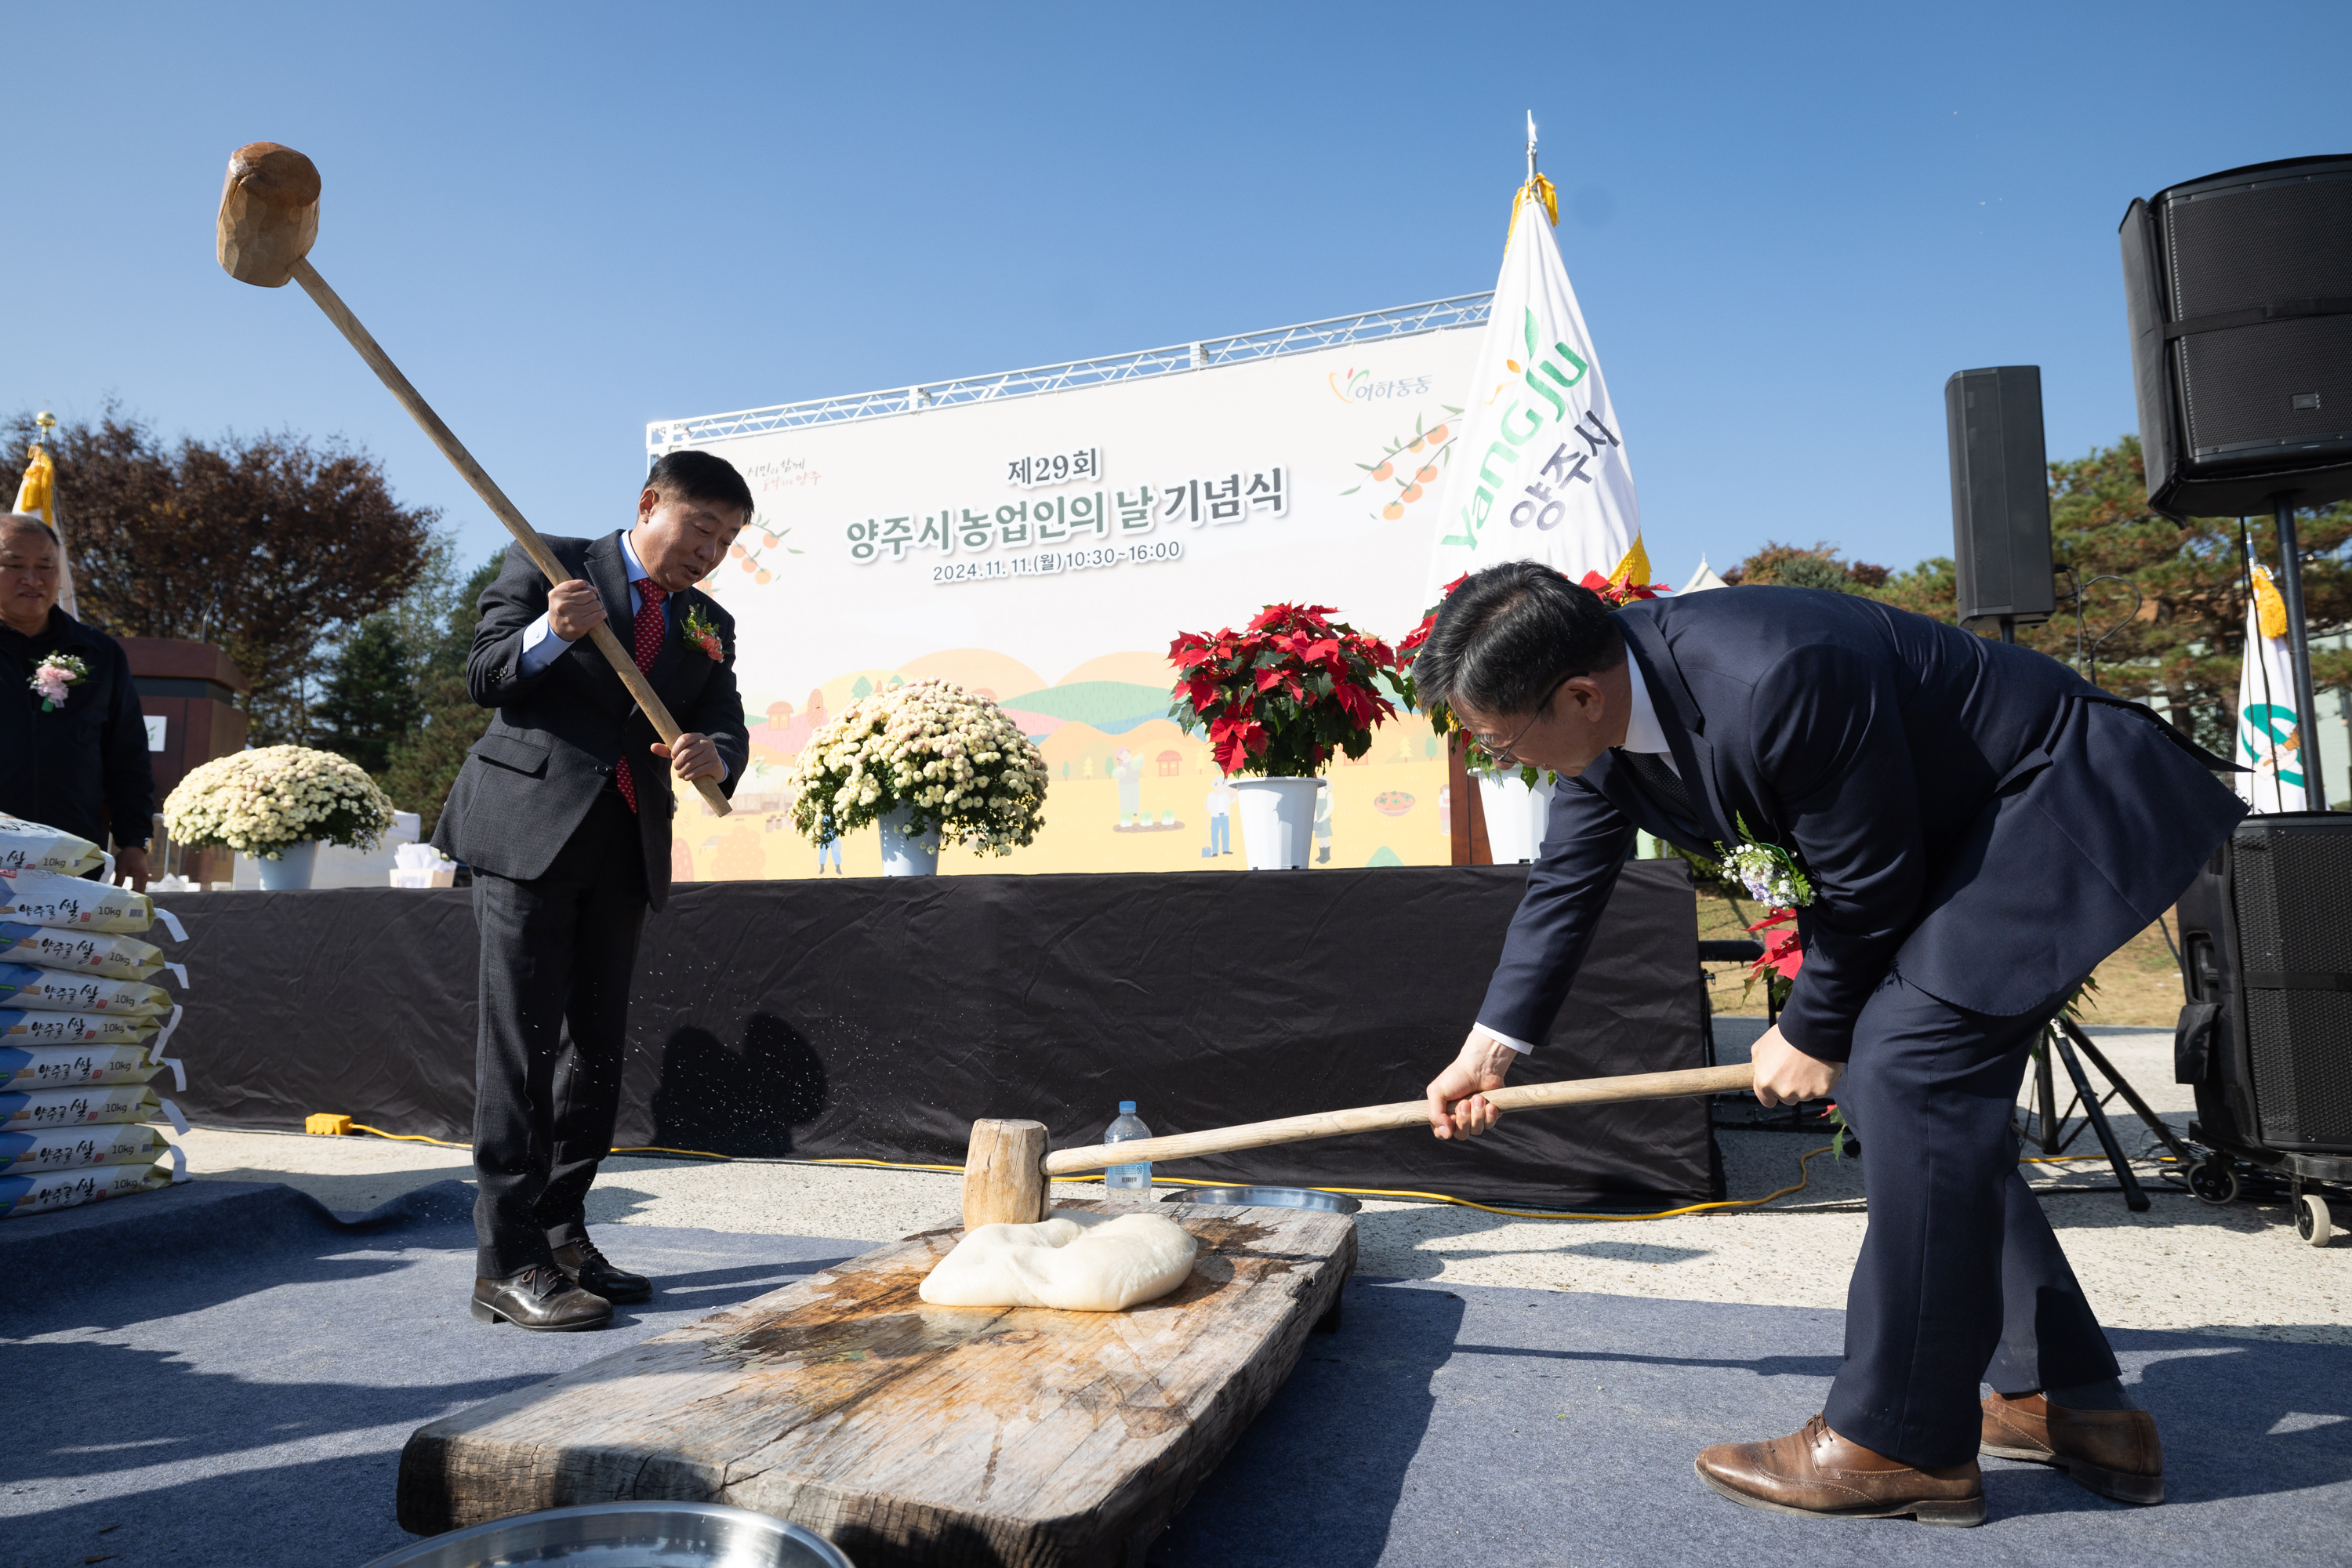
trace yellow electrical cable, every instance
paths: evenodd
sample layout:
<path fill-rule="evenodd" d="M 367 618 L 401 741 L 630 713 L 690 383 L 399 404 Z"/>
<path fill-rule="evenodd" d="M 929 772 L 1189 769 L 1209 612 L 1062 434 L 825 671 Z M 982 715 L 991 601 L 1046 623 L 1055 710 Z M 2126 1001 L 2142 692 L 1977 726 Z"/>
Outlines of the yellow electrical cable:
<path fill-rule="evenodd" d="M 370 1133 L 388 1140 L 423 1142 L 447 1147 L 471 1149 L 471 1144 L 418 1135 L 407 1135 L 392 1133 L 373 1127 L 352 1122 L 352 1131 Z"/>

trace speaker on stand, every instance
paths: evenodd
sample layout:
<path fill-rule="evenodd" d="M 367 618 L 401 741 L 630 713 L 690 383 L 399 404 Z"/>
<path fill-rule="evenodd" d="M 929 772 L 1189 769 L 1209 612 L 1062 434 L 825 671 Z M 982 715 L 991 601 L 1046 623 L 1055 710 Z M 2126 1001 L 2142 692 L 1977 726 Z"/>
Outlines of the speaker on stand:
<path fill-rule="evenodd" d="M 2293 642 L 2298 724 L 2315 721 L 2294 520 L 2295 509 L 2352 498 L 2352 156 L 2322 156 L 2249 165 L 2179 184 L 2131 204 L 2119 229 L 2137 398 L 2150 507 L 2172 519 L 2240 517 L 2269 510 L 2276 519 L 2283 558 L 2281 582 Z M 2307 772 L 2311 803 L 2324 810 L 2324 788 L 2316 767 Z"/>
<path fill-rule="evenodd" d="M 2175 1034 L 2176 1080 L 2194 1087 L 2199 1115 L 2189 1137 L 2216 1152 L 2189 1171 L 2190 1190 L 2209 1203 L 2228 1203 L 2251 1187 L 2287 1199 L 2303 1239 L 2325 1246 L 2334 1225 L 2322 1188 L 2352 1198 L 2352 817 L 2330 813 L 2263 814 L 2244 820 L 2208 863 L 2178 904 L 2186 1002 Z"/>
<path fill-rule="evenodd" d="M 2055 606 L 2040 372 L 2037 366 L 2008 366 L 1957 372 L 1945 386 L 1960 622 L 1972 629 L 1997 625 L 2004 642 L 2015 642 L 2015 626 L 2047 621 Z"/>

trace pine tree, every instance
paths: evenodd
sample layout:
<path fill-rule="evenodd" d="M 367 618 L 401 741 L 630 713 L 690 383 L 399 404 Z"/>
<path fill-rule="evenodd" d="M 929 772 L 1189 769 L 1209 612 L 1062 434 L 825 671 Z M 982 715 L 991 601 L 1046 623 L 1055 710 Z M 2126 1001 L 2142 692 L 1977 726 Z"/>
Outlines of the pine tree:
<path fill-rule="evenodd" d="M 392 615 L 379 614 L 365 620 L 334 657 L 320 699 L 311 706 L 315 744 L 352 760 L 373 775 L 384 773 L 393 747 L 406 738 L 424 714 L 416 693 L 416 666 Z"/>
<path fill-rule="evenodd" d="M 404 740 L 393 747 L 380 783 L 400 808 L 419 812 L 423 837 L 429 838 L 468 750 L 487 729 L 493 711 L 474 703 L 467 687 L 467 665 L 479 619 L 478 601 L 504 564 L 502 554 L 491 558 L 449 595 L 437 637 L 424 659 L 415 683 L 419 719 Z"/>

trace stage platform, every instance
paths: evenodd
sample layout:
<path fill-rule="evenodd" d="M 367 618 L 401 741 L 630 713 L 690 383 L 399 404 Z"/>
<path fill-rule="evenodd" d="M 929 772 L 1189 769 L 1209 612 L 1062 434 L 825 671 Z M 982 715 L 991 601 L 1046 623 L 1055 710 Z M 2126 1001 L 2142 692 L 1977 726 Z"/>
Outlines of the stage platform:
<path fill-rule="evenodd" d="M 2114 1335 L 2129 1381 L 2163 1424 L 2171 1502 L 2149 1510 L 2108 1504 L 2038 1468 L 1987 1460 L 1990 1521 L 1979 1531 L 1927 1530 L 1906 1521 L 1813 1523 L 1738 1510 L 1699 1485 L 1689 1459 L 1707 1441 L 1787 1432 L 1820 1405 L 1843 1336 L 1837 1311 L 1360 1279 L 1348 1289 L 1343 1331 L 1312 1340 L 1295 1374 L 1150 1553 L 1161 1568 L 1361 1568 L 1471 1560 L 1500 1565 L 1816 1563 L 1826 1552 L 1888 1563 L 2116 1562 L 2199 1568 L 2219 1562 L 2341 1563 L 2352 1495 L 2352 1347 L 2131 1330 Z M 530 1335 L 472 1322 L 464 1307 L 472 1265 L 467 1189 L 454 1182 L 418 1190 L 355 1225 L 282 1185 L 205 1182 L 68 1214 L 0 1221 L 0 1333 L 15 1437 L 0 1448 L 0 1531 L 18 1564 L 109 1563 L 120 1568 L 352 1568 L 408 1541 L 392 1519 L 397 1455 L 415 1426 L 589 1361 L 866 1249 L 870 1243 L 630 1226 L 604 1237 L 620 1260 L 660 1275 L 664 1293 L 602 1334 Z"/>
<path fill-rule="evenodd" d="M 1526 879 L 1517 866 L 1265 872 L 945 877 L 685 884 L 646 925 L 636 972 L 616 1143 L 744 1155 L 960 1164 L 973 1120 L 1014 1116 L 1046 1121 L 1057 1147 L 1093 1142 L 1127 1099 L 1158 1133 L 1185 1131 L 1312 1111 L 1417 1099 L 1472 1025 Z M 195 976 L 175 1046 L 190 1078 L 179 1102 L 196 1123 L 298 1131 L 310 1112 L 338 1112 L 391 1132 L 467 1140 L 472 1121 L 478 945 L 469 892 L 380 889 L 184 895 L 172 901 L 191 936 L 174 953 Z M 1680 1100 L 1515 1117 L 1474 1144 L 1405 1134 L 1321 1141 L 1185 1163 L 1187 1178 L 1441 1193 L 1515 1207 L 1654 1209 L 1721 1195 L 1704 1104 Z M 1522 1082 L 1700 1067 L 1703 993 L 1687 868 L 1670 859 L 1627 865 L 1558 1025 Z"/>

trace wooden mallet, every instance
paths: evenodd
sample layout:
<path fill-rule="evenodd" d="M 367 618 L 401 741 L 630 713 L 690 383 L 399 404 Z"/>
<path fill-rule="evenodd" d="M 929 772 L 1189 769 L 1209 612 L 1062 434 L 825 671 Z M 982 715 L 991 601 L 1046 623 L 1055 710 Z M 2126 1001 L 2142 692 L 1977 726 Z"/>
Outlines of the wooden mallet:
<path fill-rule="evenodd" d="M 1034 1224 L 1047 1215 L 1050 1180 L 1137 1162 L 1159 1163 L 1339 1135 L 1427 1125 L 1427 1102 L 1415 1100 L 1292 1117 L 1199 1132 L 1157 1137 L 1047 1152 L 1047 1128 L 1034 1121 L 984 1120 L 974 1122 L 962 1181 L 963 1222 L 967 1230 L 990 1223 Z M 1486 1091 L 1485 1098 L 1502 1110 L 1643 1100 L 1752 1089 L 1753 1065 L 1739 1065 L 1538 1084 Z"/>
<path fill-rule="evenodd" d="M 320 178 L 311 161 L 295 150 L 264 141 L 239 147 L 229 160 L 216 226 L 217 258 L 225 270 L 240 281 L 271 289 L 297 280 L 553 584 L 572 578 L 539 535 L 306 258 L 317 237 Z M 680 728 L 607 624 L 598 624 L 590 635 L 666 745 L 677 742 Z M 716 781 L 696 780 L 696 787 L 715 816 L 729 816 L 730 805 Z"/>

